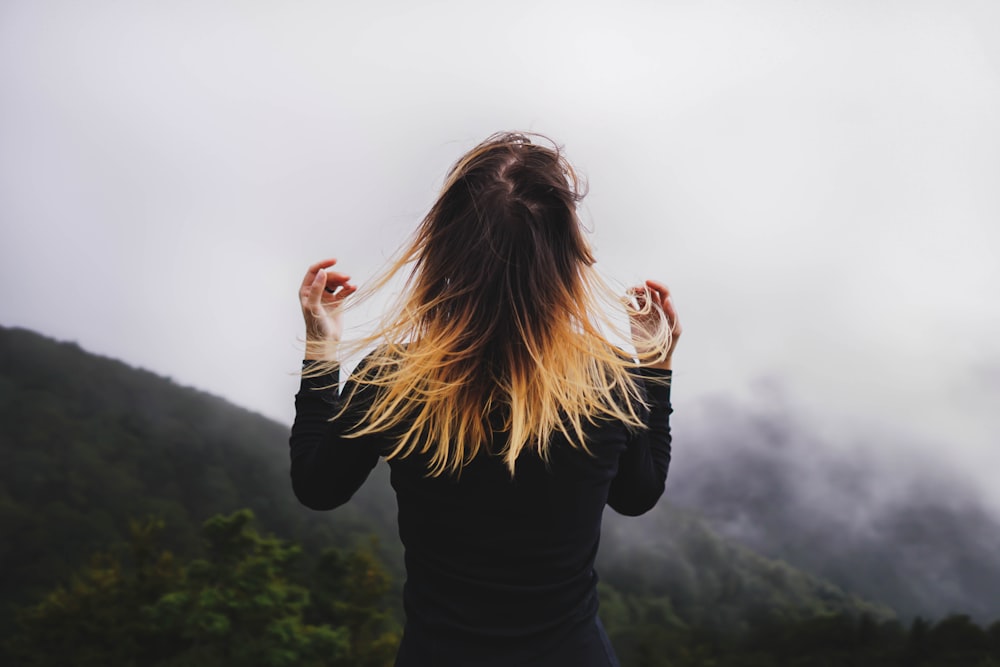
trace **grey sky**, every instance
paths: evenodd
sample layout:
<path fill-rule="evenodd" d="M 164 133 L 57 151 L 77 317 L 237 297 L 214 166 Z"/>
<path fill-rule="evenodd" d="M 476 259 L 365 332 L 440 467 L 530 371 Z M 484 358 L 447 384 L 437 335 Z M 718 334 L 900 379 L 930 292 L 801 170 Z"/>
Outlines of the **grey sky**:
<path fill-rule="evenodd" d="M 1000 465 L 1000 306 L 1000 5 L 990 2 L 617 2 L 368 2 L 8 2 L 0 6 L 0 324 L 26 326 L 157 371 L 280 419 L 289 420 L 300 331 L 296 287 L 308 263 L 332 255 L 359 281 L 375 272 L 428 208 L 450 162 L 497 129 L 531 129 L 554 137 L 591 182 L 584 212 L 604 273 L 626 284 L 653 276 L 672 285 L 686 330 L 677 358 L 677 410 L 709 394 L 785 400 L 837 440 L 892 428 L 940 450 L 941 459 L 983 479 Z"/>

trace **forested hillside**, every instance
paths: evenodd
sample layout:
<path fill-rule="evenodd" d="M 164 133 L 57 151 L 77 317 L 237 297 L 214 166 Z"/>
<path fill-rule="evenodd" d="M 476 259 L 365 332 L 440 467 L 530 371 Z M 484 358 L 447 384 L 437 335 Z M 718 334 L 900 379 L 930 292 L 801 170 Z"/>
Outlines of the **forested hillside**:
<path fill-rule="evenodd" d="M 0 546 L 0 626 L 5 634 L 20 626 L 44 634 L 55 610 L 62 614 L 76 592 L 110 591 L 108 600 L 140 606 L 121 613 L 152 623 L 141 630 L 162 638 L 185 630 L 152 613 L 166 596 L 175 602 L 193 594 L 191 573 L 224 572 L 215 560 L 220 547 L 205 535 L 248 508 L 263 532 L 302 546 L 294 568 L 275 570 L 274 590 L 290 585 L 313 589 L 314 571 L 330 561 L 324 550 L 334 547 L 348 555 L 376 540 L 372 572 L 385 568 L 385 595 L 369 595 L 363 606 L 372 618 L 394 617 L 399 622 L 398 594 L 402 573 L 392 497 L 384 465 L 350 504 L 331 513 L 316 513 L 300 507 L 291 494 L 287 472 L 287 427 L 172 381 L 24 330 L 0 328 L 0 524 L 4 538 Z M 641 664 L 758 664 L 710 661 L 752 649 L 763 655 L 802 629 L 822 644 L 833 633 L 849 632 L 883 651 L 883 640 L 902 652 L 910 639 L 889 607 L 847 594 L 830 583 L 723 539 L 695 513 L 664 504 L 641 524 L 609 514 L 600 557 L 602 616 L 623 657 L 656 654 Z M 168 553 L 182 575 L 167 579 L 145 599 L 134 592 L 137 559 L 119 556 L 136 543 L 136 526 L 157 524 L 155 553 Z M 319 628 L 324 622 L 315 597 L 285 604 L 286 622 Z M 248 538 L 241 543 L 252 560 L 285 552 Z M 993 637 L 965 620 L 959 626 L 976 634 L 986 652 Z M 324 589 L 325 599 L 337 601 L 337 588 L 347 586 L 342 579 Z M 392 625 L 384 625 L 379 636 L 393 637 Z M 318 630 L 320 643 L 337 639 Z M 96 578 L 108 586 L 81 585 Z M 925 635 L 934 629 L 925 623 L 917 629 Z M 761 636 L 772 644 L 753 647 Z M 308 641 L 294 650 L 310 651 Z M 61 593 L 56 587 L 76 581 Z"/>
<path fill-rule="evenodd" d="M 721 402 L 704 404 L 678 426 L 678 438 L 683 444 L 676 457 L 678 474 L 670 482 L 670 500 L 693 509 L 721 534 L 771 558 L 779 558 L 866 597 L 887 603 L 907 619 L 918 615 L 939 617 L 960 610 L 985 623 L 1000 618 L 1000 513 L 986 503 L 979 490 L 946 464 L 947 457 L 928 460 L 908 435 L 896 432 L 841 429 L 851 443 L 831 443 L 787 409 L 764 406 L 749 407 Z M 935 451 L 949 452 L 950 443 L 937 443 Z"/>
<path fill-rule="evenodd" d="M 198 553 L 200 523 L 214 515 L 248 507 L 267 530 L 301 541 L 308 552 L 330 546 L 348 546 L 364 540 L 374 530 L 389 538 L 385 546 L 394 547 L 384 503 L 375 510 L 365 494 L 349 507 L 328 515 L 303 510 L 291 494 L 287 466 L 287 427 L 230 404 L 221 399 L 107 358 L 87 354 L 74 344 L 57 343 L 25 330 L 0 329 L 0 448 L 4 463 L 0 470 L 0 524 L 6 538 L 0 546 L 0 595 L 4 602 L 24 602 L 66 577 L 95 551 L 128 539 L 129 520 L 153 515 L 164 519 L 163 544 L 179 553 Z"/>

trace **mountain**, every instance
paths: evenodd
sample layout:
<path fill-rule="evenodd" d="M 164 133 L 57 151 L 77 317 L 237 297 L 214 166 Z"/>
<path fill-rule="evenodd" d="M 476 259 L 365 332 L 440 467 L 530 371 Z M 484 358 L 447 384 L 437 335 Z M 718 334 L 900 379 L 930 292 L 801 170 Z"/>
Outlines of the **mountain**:
<path fill-rule="evenodd" d="M 359 494 L 358 502 L 330 516 L 302 509 L 291 493 L 287 463 L 287 427 L 207 394 L 113 360 L 89 354 L 73 344 L 55 342 L 27 330 L 0 328 L 0 481 L 0 527 L 5 538 L 0 544 L 0 599 L 8 603 L 22 603 L 66 578 L 93 553 L 128 540 L 128 520 L 153 515 L 166 519 L 165 546 L 185 555 L 200 549 L 199 527 L 208 517 L 249 507 L 268 531 L 297 540 L 313 551 L 329 545 L 354 546 L 376 528 L 389 535 L 388 518 L 372 505 L 370 494 Z"/>
<path fill-rule="evenodd" d="M 835 446 L 787 411 L 765 408 L 753 409 L 723 401 L 706 403 L 678 429 L 678 445 L 667 495 L 675 502 L 698 511 L 718 533 L 769 557 L 780 559 L 866 598 L 884 601 L 904 616 L 940 617 L 960 611 L 986 623 L 1000 617 L 1000 519 L 968 482 L 939 463 L 923 459 L 904 437 L 883 433 L 858 438 L 853 446 Z"/>
<path fill-rule="evenodd" d="M 849 594 L 827 581 L 774 558 L 766 558 L 733 540 L 724 537 L 696 513 L 662 501 L 657 508 L 643 517 L 628 518 L 606 513 L 597 567 L 603 578 L 618 590 L 635 592 L 654 597 L 666 597 L 679 618 L 691 625 L 723 632 L 740 632 L 761 621 L 801 619 L 817 616 L 866 615 L 879 621 L 896 616 L 889 607 Z"/>
<path fill-rule="evenodd" d="M 0 328 L 0 449 L 5 465 L 0 468 L 0 525 L 6 538 L 0 546 L 0 595 L 7 606 L 23 604 L 69 576 L 95 552 L 127 539 L 128 520 L 152 514 L 166 519 L 165 543 L 180 554 L 198 551 L 198 528 L 206 517 L 250 507 L 265 530 L 302 543 L 308 555 L 328 546 L 353 546 L 375 533 L 398 579 L 401 572 L 400 548 L 395 531 L 395 502 L 383 464 L 349 505 L 331 513 L 315 513 L 297 505 L 287 479 L 287 427 L 232 405 L 219 398 L 107 358 L 91 355 L 72 343 L 59 343 L 25 330 Z M 721 536 L 694 512 L 680 510 L 665 503 L 655 512 L 637 521 L 608 514 L 600 562 L 607 613 L 623 613 L 637 598 L 659 598 L 675 622 L 726 629 L 763 615 L 793 618 L 841 612 L 891 618 L 892 610 L 863 600 L 779 561 L 765 558 Z"/>

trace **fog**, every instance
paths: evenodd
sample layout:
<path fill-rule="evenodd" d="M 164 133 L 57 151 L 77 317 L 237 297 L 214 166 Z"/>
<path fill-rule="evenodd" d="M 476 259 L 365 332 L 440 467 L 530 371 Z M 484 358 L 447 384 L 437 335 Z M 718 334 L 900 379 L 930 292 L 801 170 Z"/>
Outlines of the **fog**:
<path fill-rule="evenodd" d="M 359 282 L 377 272 L 431 204 L 448 165 L 483 137 L 502 128 L 544 132 L 560 142 L 591 184 L 582 212 L 603 271 L 623 285 L 651 276 L 671 285 L 686 329 L 676 359 L 675 393 L 679 433 L 703 403 L 717 397 L 796 414 L 819 448 L 842 449 L 860 439 L 890 460 L 918 460 L 946 468 L 1000 506 L 990 473 L 1000 467 L 1000 324 L 998 260 L 1000 203 L 1000 6 L 986 2 L 641 2 L 459 3 L 182 2 L 160 3 L 6 1 L 0 17 L 0 323 L 34 329 L 198 386 L 288 422 L 302 332 L 295 291 L 307 264 L 332 254 Z M 678 460 L 697 443 L 677 440 Z"/>
<path fill-rule="evenodd" d="M 871 600 L 886 602 L 906 618 L 920 614 L 937 618 L 953 613 L 966 613 L 988 623 L 1000 616 L 1000 519 L 975 487 L 954 467 L 940 463 L 941 454 L 951 451 L 947 442 L 915 442 L 895 431 L 864 432 L 844 443 L 832 443 L 786 409 L 748 407 L 733 401 L 706 400 L 675 434 L 685 446 L 676 453 L 666 495 L 668 502 L 698 511 L 721 534 L 770 557 L 779 558 Z M 623 540 L 651 532 L 646 522 L 657 522 L 654 515 L 639 522 L 617 522 L 615 536 Z"/>

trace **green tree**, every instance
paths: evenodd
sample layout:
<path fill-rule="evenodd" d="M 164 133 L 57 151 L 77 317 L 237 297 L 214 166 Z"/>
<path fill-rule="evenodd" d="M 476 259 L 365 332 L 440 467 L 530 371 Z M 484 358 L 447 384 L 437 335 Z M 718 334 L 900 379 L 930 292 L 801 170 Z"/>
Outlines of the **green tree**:
<path fill-rule="evenodd" d="M 302 618 L 310 596 L 305 588 L 289 581 L 300 548 L 272 537 L 263 537 L 253 528 L 253 512 L 241 510 L 229 516 L 215 516 L 205 522 L 203 529 L 208 557 L 192 561 L 179 588 L 164 595 L 146 611 L 146 618 L 156 629 L 156 635 L 169 638 L 179 650 L 161 664 L 175 667 L 213 664 L 245 667 L 278 667 L 298 665 L 327 665 L 347 652 L 349 643 L 347 629 L 306 624 Z"/>
<path fill-rule="evenodd" d="M 956 614 L 946 617 L 930 628 L 925 641 L 925 654 L 933 659 L 928 664 L 961 667 L 976 665 L 983 659 L 988 658 L 988 640 L 985 631 L 974 623 L 969 616 Z"/>
<path fill-rule="evenodd" d="M 373 538 L 370 548 L 347 552 L 336 549 L 324 551 L 315 567 L 315 572 L 310 582 L 311 602 L 306 618 L 311 622 L 346 628 L 349 639 L 349 651 L 336 663 L 337 667 L 387 667 L 393 665 L 401 636 L 401 630 L 385 601 L 391 586 L 391 579 L 374 554 L 377 544 Z"/>
<path fill-rule="evenodd" d="M 991 655 L 995 658 L 1000 659 L 1000 620 L 997 620 L 990 625 L 986 631 L 988 644 Z"/>
<path fill-rule="evenodd" d="M 338 667 L 345 665 L 380 667 L 391 664 L 399 639 L 398 626 L 381 603 L 392 582 L 379 561 L 368 549 L 352 553 L 328 552 L 308 578 L 317 595 L 312 605 L 309 590 L 300 582 L 307 577 L 298 566 L 299 546 L 256 532 L 252 511 L 242 510 L 230 515 L 216 515 L 202 525 L 206 555 L 183 566 L 158 546 L 157 536 L 163 527 L 162 521 L 133 522 L 128 551 L 98 554 L 64 586 L 59 587 L 17 614 L 18 629 L 6 646 L 8 662 L 29 667 L 81 666 L 151 667 Z"/>
<path fill-rule="evenodd" d="M 76 574 L 68 585 L 57 587 L 36 604 L 17 613 L 17 632 L 6 647 L 13 663 L 29 667 L 59 667 L 71 664 L 80 667 L 128 666 L 148 663 L 159 642 L 156 633 L 145 621 L 138 611 L 178 585 L 184 573 L 170 552 L 157 550 L 154 546 L 156 536 L 162 528 L 162 522 L 152 519 L 130 523 L 132 567 L 127 569 L 118 555 L 111 553 L 95 553 L 87 566 Z"/>

